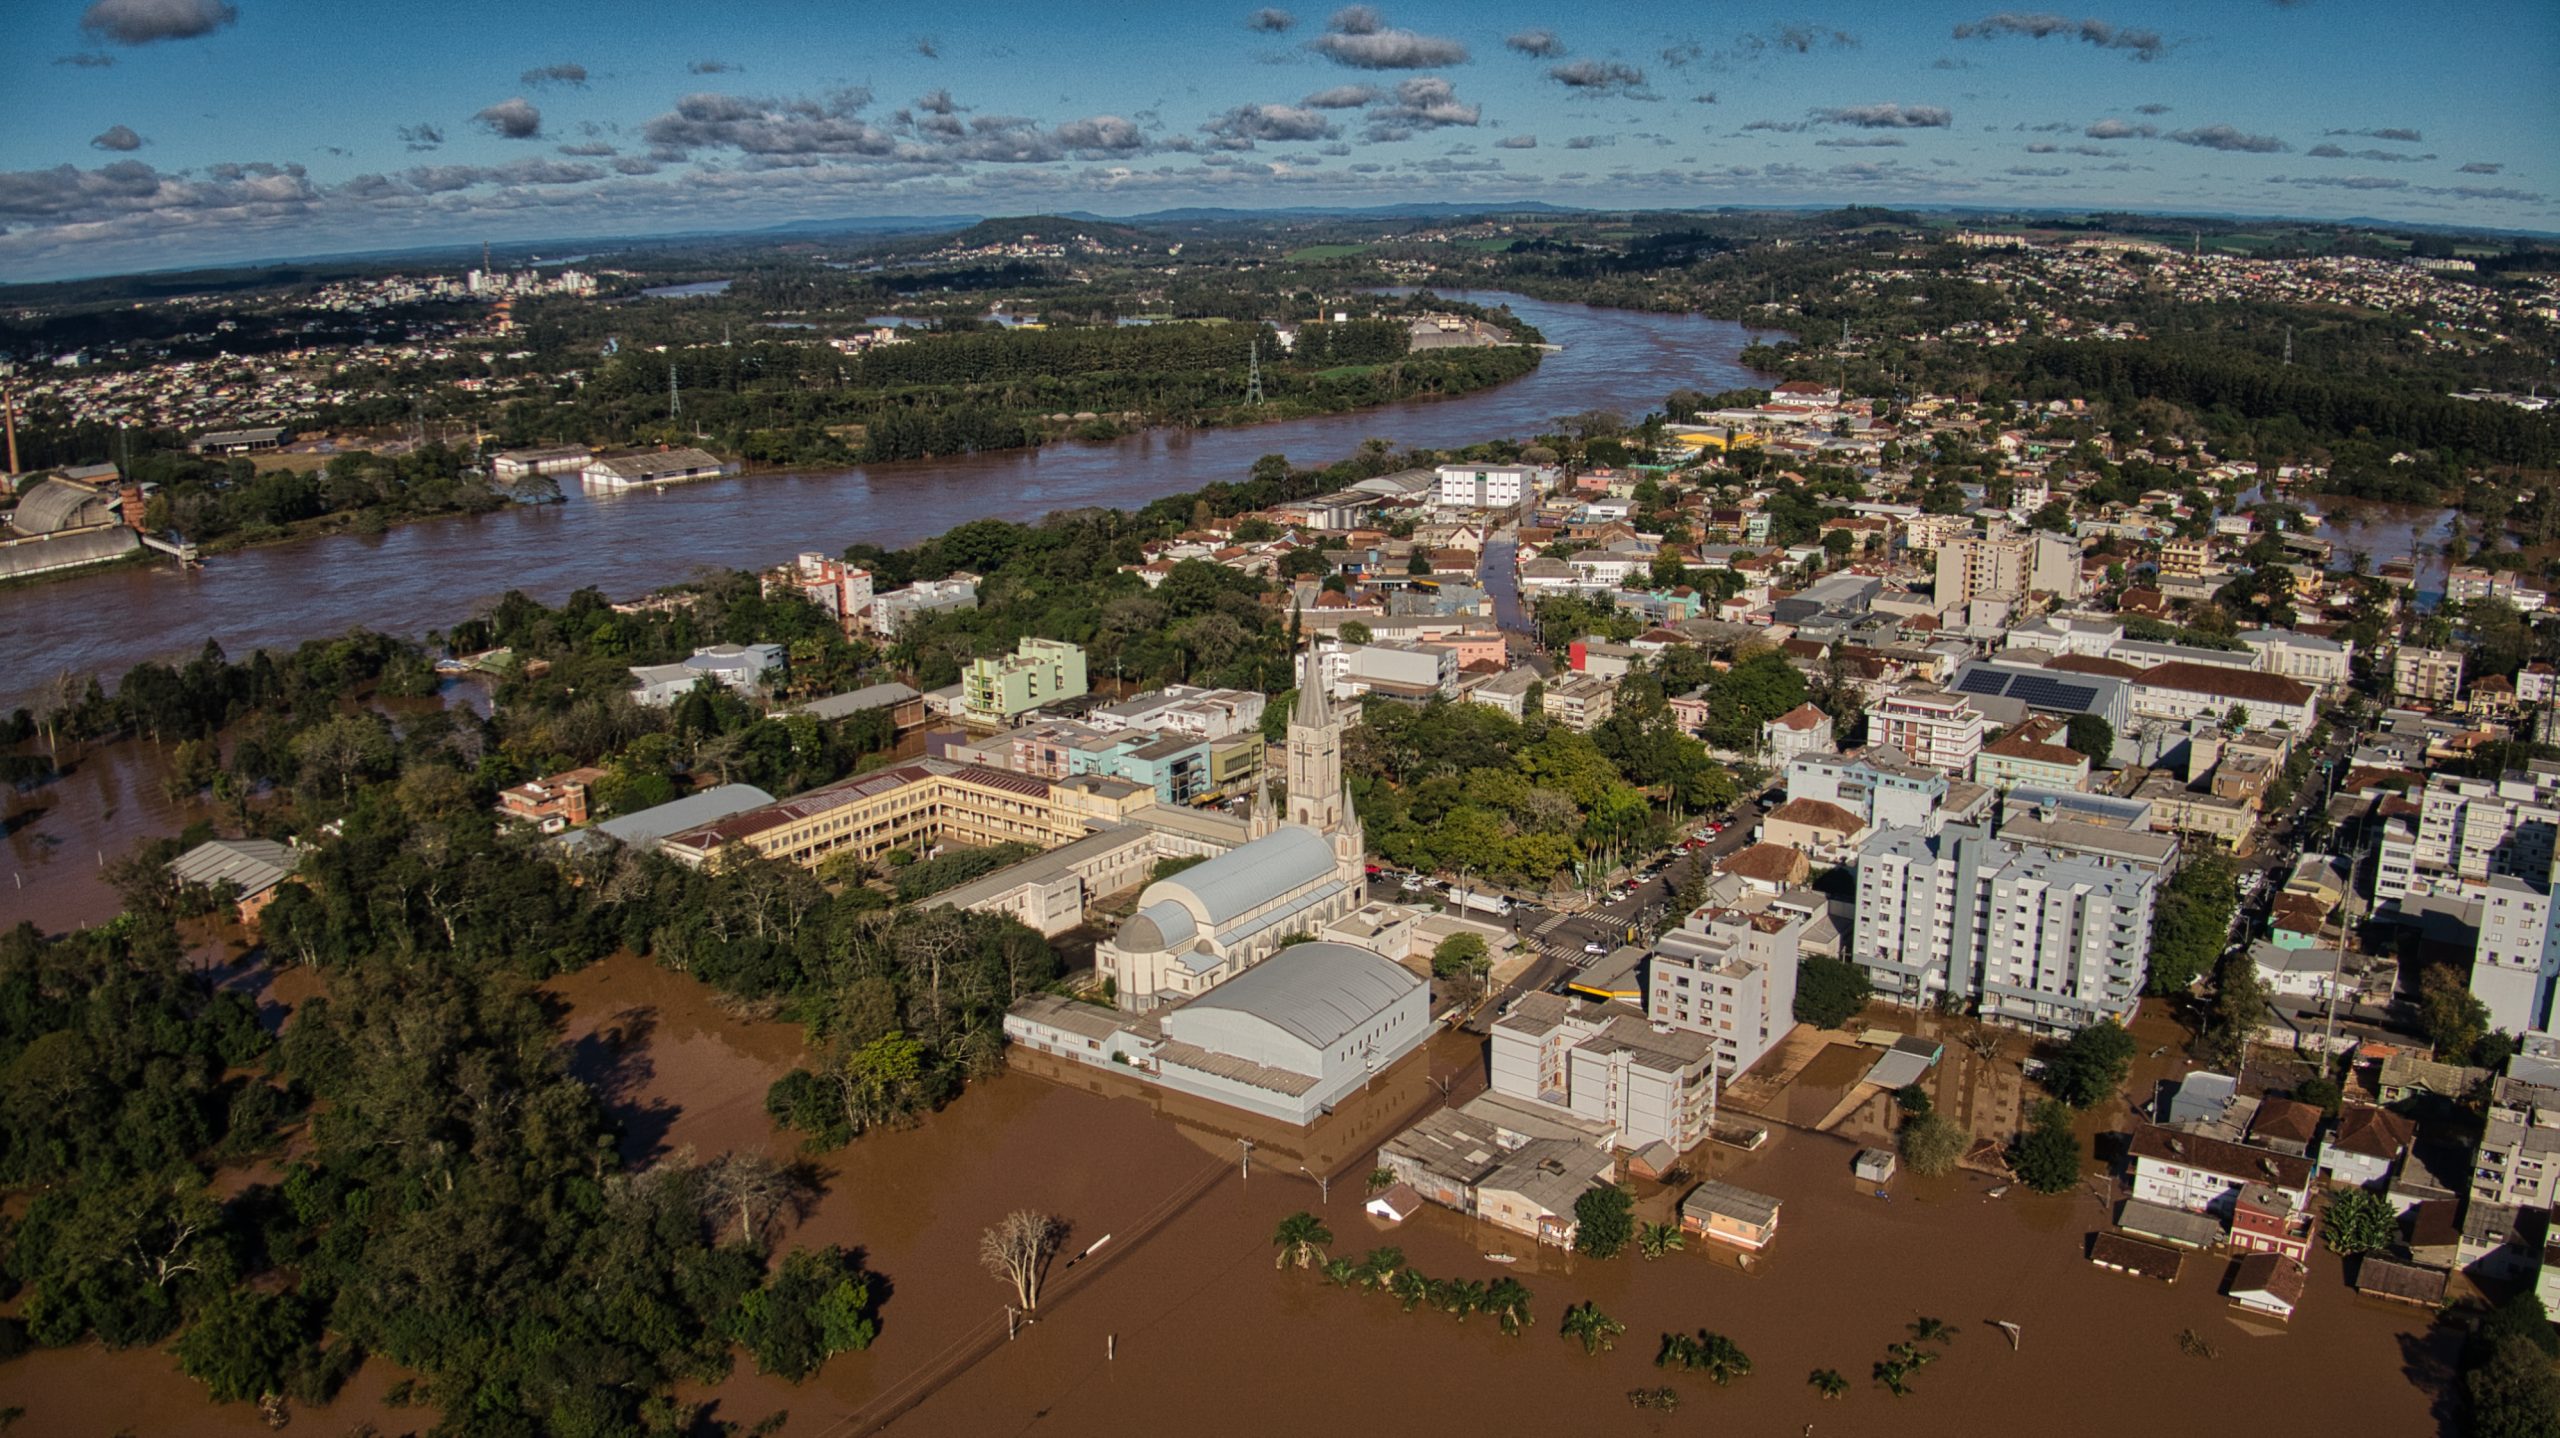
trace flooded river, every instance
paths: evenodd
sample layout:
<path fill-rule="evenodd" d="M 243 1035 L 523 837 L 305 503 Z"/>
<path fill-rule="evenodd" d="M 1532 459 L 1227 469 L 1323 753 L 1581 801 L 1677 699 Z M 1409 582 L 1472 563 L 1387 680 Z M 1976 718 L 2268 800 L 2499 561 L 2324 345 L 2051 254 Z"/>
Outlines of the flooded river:
<path fill-rule="evenodd" d="M 743 476 L 640 492 L 571 492 L 568 503 L 399 526 L 379 536 L 336 535 L 214 557 L 202 570 L 120 569 L 0 593 L 0 709 L 30 703 L 47 678 L 64 670 L 113 676 L 141 659 L 190 657 L 210 635 L 235 656 L 362 627 L 406 634 L 454 623 L 514 588 L 550 602 L 589 585 L 621 598 L 684 578 L 698 567 L 760 567 L 807 549 L 833 553 L 854 542 L 906 545 L 976 516 L 1024 519 L 1080 506 L 1133 507 L 1218 480 L 1241 480 L 1256 457 L 1279 451 L 1304 464 L 1340 459 L 1374 436 L 1402 446 L 1444 447 L 1537 432 L 1559 416 L 1600 408 L 1640 416 L 1680 386 L 1712 392 L 1754 380 L 1737 356 L 1755 335 L 1730 322 L 1476 294 L 1464 298 L 1510 306 L 1562 347 L 1529 376 L 1474 395 L 1236 429 L 1150 432 L 1107 443 L 1083 443 L 820 473 Z"/>
<path fill-rule="evenodd" d="M 1105 1074 L 1054 1082 L 1024 1068 L 980 1084 L 915 1127 L 878 1133 L 813 1163 L 820 1191 L 783 1241 L 855 1245 L 891 1285 L 878 1342 L 795 1386 L 757 1373 L 745 1358 L 727 1381 L 683 1394 L 742 1427 L 776 1417 L 786 1435 L 1221 1432 L 1260 1438 L 1349 1428 L 1417 1434 L 1738 1432 L 1960 1435 L 2034 1430 L 2128 1438 L 2156 1430 L 2163 1400 L 2239 1431 L 2437 1432 L 2433 1400 L 2451 1351 L 2419 1313 L 2355 1297 L 2336 1258 L 2315 1252 L 2308 1302 L 2289 1328 L 2238 1317 L 2218 1294 L 2225 1262 L 2195 1258 L 2174 1287 L 2113 1275 L 2084 1262 L 2085 1239 L 2104 1211 L 2095 1192 L 1990 1199 L 1982 1176 L 1896 1180 L 1883 1203 L 1850 1179 L 1851 1142 L 1782 1128 L 1758 1153 L 1705 1150 L 1701 1172 L 1768 1192 L 1784 1202 L 1776 1243 L 1749 1268 L 1699 1244 L 1650 1264 L 1632 1254 L 1603 1264 L 1550 1251 L 1439 1209 L 1392 1228 L 1360 1211 L 1367 1154 L 1413 1110 L 1480 1083 L 1477 1042 L 1454 1037 L 1392 1069 L 1309 1141 L 1261 1132 L 1244 1176 L 1235 1117 L 1171 1106 Z M 627 1159 L 794 1149 L 762 1113 L 761 1094 L 798 1052 L 794 1027 L 729 1015 L 703 985 L 622 954 L 545 986 L 567 1005 L 563 1042 L 628 1125 Z M 210 1410 L 164 1352 L 76 1348 L 0 1364 L 0 1393 L 30 1410 L 14 1433 L 249 1432 L 245 1407 Z M 1391 1243 L 1431 1277 L 1516 1278 L 1535 1294 L 1533 1327 L 1515 1339 L 1481 1316 L 1462 1322 L 1273 1267 L 1275 1222 L 1301 1207 L 1322 1216 L 1346 1257 Z M 1004 1341 L 1001 1286 L 976 1264 L 977 1234 L 1022 1206 L 1057 1214 L 1073 1227 L 1038 1323 Z M 1754 1373 L 1726 1389 L 1651 1367 L 1662 1333 L 1705 1327 L 1732 1337 L 1754 1362 Z M 433 1415 L 381 1405 L 393 1376 L 375 1363 L 329 1411 L 299 1413 L 296 1431 L 423 1430 Z M 1958 1335 L 1898 1400 L 1871 1383 L 1869 1369 L 1920 1315 L 1944 1318 Z M 1588 1299 L 1628 1327 L 1614 1351 L 1589 1357 L 1555 1330 L 1563 1308 Z M 1684 1400 L 1672 1417 L 1631 1409 L 1626 1391 L 1669 1384 Z M 1639 1217 L 1669 1217 L 1679 1189 L 1638 1184 Z M 1843 1401 L 1822 1402 L 1804 1381 L 1819 1366 L 1850 1378 Z M 2202 1337 L 2213 1357 L 2181 1353 L 2183 1330 Z M 1326 1201 L 1309 1172 L 1344 1172 Z M 1991 1319 L 2022 1325 L 2014 1353 Z M 1485 1261 L 1488 1249 L 1522 1255 L 1508 1268 Z"/>

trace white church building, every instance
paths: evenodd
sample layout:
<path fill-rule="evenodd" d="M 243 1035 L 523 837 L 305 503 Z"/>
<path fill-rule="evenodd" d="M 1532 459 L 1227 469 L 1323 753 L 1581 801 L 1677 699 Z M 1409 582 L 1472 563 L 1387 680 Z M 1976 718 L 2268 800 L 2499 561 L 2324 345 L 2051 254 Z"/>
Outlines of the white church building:
<path fill-rule="evenodd" d="M 1201 995 L 1271 956 L 1291 934 L 1319 934 L 1326 924 L 1351 912 L 1362 903 L 1365 840 L 1341 771 L 1344 721 L 1335 713 L 1310 659 L 1286 733 L 1286 822 L 1276 819 L 1266 796 L 1258 797 L 1246 844 L 1147 886 L 1136 911 L 1113 937 L 1096 946 L 1096 968 L 1125 1010 L 1144 1011 Z"/>

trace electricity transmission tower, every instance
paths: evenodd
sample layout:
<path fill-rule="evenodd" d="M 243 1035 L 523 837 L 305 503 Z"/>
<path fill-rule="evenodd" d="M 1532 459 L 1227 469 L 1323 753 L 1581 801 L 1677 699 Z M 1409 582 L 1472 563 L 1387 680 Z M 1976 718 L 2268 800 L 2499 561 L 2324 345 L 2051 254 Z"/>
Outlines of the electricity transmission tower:
<path fill-rule="evenodd" d="M 1258 339 L 1252 342 L 1249 354 L 1249 370 L 1246 403 L 1258 407 L 1264 403 L 1264 395 L 1258 359 Z"/>

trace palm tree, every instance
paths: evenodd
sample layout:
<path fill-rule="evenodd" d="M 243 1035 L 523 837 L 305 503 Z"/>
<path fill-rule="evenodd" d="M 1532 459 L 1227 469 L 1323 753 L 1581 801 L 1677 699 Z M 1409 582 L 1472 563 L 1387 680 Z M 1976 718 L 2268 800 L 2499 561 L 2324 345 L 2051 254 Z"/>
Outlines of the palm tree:
<path fill-rule="evenodd" d="M 1400 1249 L 1391 1245 L 1373 1249 L 1360 1261 L 1358 1276 L 1362 1286 L 1372 1288 L 1385 1288 L 1404 1270 L 1404 1257 Z"/>
<path fill-rule="evenodd" d="M 1665 1222 L 1639 1224 L 1637 1232 L 1637 1240 L 1640 1251 L 1647 1260 L 1657 1259 L 1668 1252 L 1681 1250 L 1683 1246 L 1682 1234 L 1677 1224 Z"/>
<path fill-rule="evenodd" d="M 1915 1341 L 1948 1344 L 1957 1336 L 1955 1328 L 1940 1318 L 1923 1316 L 1914 1320 L 1908 1327 Z"/>
<path fill-rule="evenodd" d="M 1914 1343 L 1903 1342 L 1890 1345 L 1888 1351 L 1893 1358 L 1914 1372 L 1929 1365 L 1940 1356 L 1935 1350 L 1925 1349 Z"/>
<path fill-rule="evenodd" d="M 1477 1280 L 1453 1279 L 1442 1284 L 1435 1302 L 1462 1322 L 1471 1314 L 1486 1310 L 1489 1287 L 1485 1282 Z"/>
<path fill-rule="evenodd" d="M 1687 1370 L 1697 1366 L 1700 1356 L 1697 1339 L 1685 1333 L 1665 1333 L 1654 1363 L 1657 1367 Z"/>
<path fill-rule="evenodd" d="M 1594 1302 L 1586 1301 L 1567 1309 L 1563 1317 L 1562 1332 L 1565 1337 L 1578 1339 L 1583 1345 L 1588 1356 L 1613 1349 L 1615 1337 L 1626 1331 L 1625 1325 L 1599 1310 Z"/>
<path fill-rule="evenodd" d="M 1704 1332 L 1699 1345 L 1700 1365 L 1717 1386 L 1726 1386 L 1736 1379 L 1749 1376 L 1753 1369 L 1752 1361 L 1732 1340 L 1721 1333 Z"/>
<path fill-rule="evenodd" d="M 1909 1370 L 1905 1364 L 1897 1360 L 1878 1361 L 1873 1368 L 1873 1379 L 1898 1397 L 1906 1395 L 1909 1390 L 1907 1381 Z"/>
<path fill-rule="evenodd" d="M 1837 1400 L 1844 1396 L 1849 1386 L 1848 1381 L 1836 1370 L 1824 1368 L 1811 1371 L 1808 1381 L 1825 1400 Z"/>
<path fill-rule="evenodd" d="M 1334 1240 L 1334 1234 L 1312 1213 L 1300 1211 L 1283 1218 L 1275 1231 L 1273 1242 L 1280 1250 L 1274 1268 L 1287 1266 L 1293 1260 L 1301 1269 L 1310 1266 L 1319 1256 L 1322 1249 Z"/>
<path fill-rule="evenodd" d="M 1354 1287 L 1362 1282 L 1361 1268 L 1351 1260 L 1344 1258 L 1331 1258 L 1322 1266 L 1322 1273 L 1327 1282 L 1339 1287 Z"/>
<path fill-rule="evenodd" d="M 1494 1281 L 1485 1291 L 1482 1298 L 1482 1308 L 1495 1316 L 1504 1333 L 1517 1337 L 1533 1322 L 1530 1291 L 1516 1280 L 1507 1277 Z"/>
<path fill-rule="evenodd" d="M 1430 1295 L 1433 1287 L 1432 1281 L 1409 1268 L 1399 1268 L 1395 1272 L 1389 1285 L 1390 1290 L 1399 1300 L 1405 1312 L 1415 1311 Z"/>

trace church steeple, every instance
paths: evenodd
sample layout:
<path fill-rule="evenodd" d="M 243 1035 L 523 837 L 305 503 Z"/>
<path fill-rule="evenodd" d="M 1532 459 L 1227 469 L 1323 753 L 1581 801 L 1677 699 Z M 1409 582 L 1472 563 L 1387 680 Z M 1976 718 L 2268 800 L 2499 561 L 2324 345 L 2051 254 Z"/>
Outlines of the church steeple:
<path fill-rule="evenodd" d="M 1344 827 L 1349 818 L 1341 759 L 1344 724 L 1333 711 L 1324 691 L 1321 663 L 1310 646 L 1302 662 L 1299 693 L 1287 731 L 1287 822 L 1308 826 L 1330 834 Z"/>

